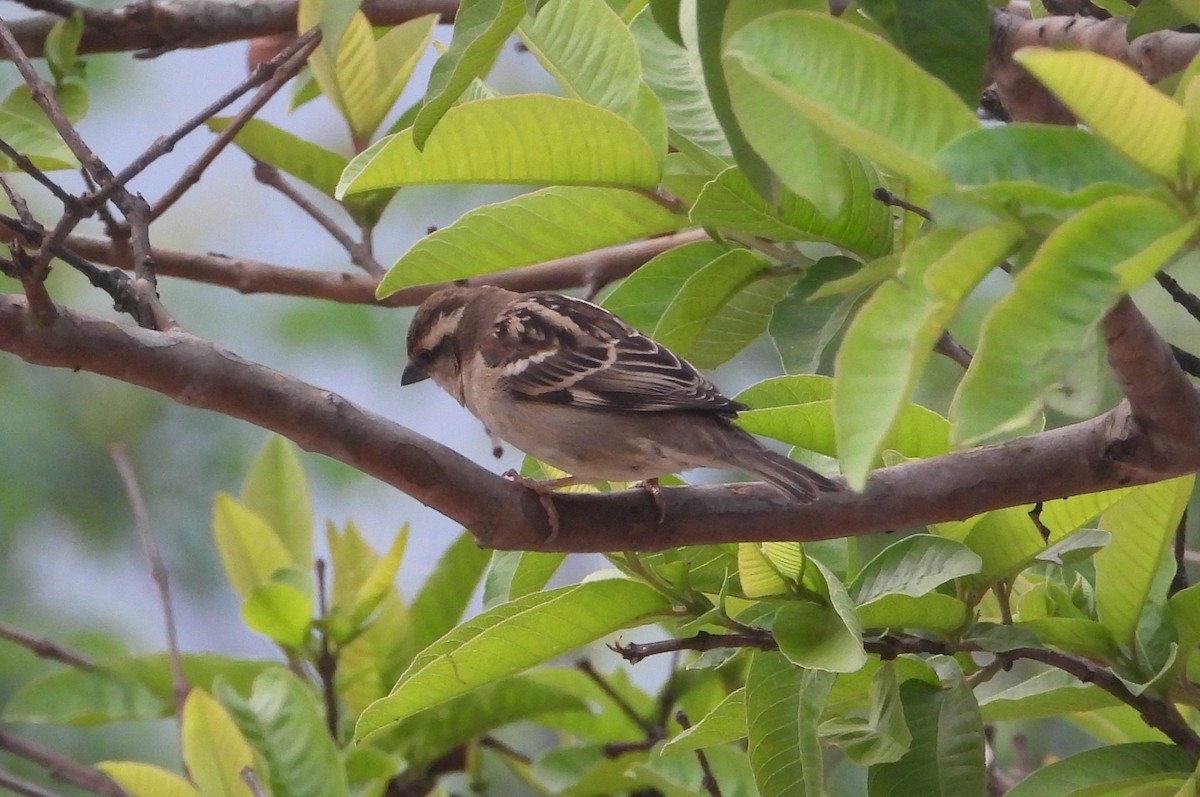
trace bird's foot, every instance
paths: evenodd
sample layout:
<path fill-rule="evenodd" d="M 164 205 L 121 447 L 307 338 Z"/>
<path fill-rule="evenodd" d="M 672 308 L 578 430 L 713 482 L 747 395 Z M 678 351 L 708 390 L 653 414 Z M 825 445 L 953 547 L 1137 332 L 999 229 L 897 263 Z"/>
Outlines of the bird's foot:
<path fill-rule="evenodd" d="M 557 488 L 576 484 L 580 481 L 575 477 L 566 477 L 548 480 L 536 480 L 522 475 L 515 470 L 510 469 L 502 475 L 507 478 L 527 488 L 535 493 L 546 514 L 550 532 L 545 541 L 549 542 L 554 540 L 558 535 L 560 526 L 558 512 L 553 499 L 553 491 Z"/>
<path fill-rule="evenodd" d="M 659 521 L 660 526 L 665 522 L 667 510 L 665 496 L 657 478 L 642 480 L 636 484 L 647 492 L 658 511 Z"/>

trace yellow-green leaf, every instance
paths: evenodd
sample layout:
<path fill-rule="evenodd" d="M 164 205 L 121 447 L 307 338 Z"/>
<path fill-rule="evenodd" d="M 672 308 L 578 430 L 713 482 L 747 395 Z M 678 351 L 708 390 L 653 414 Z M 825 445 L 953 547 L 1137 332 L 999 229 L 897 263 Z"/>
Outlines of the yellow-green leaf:
<path fill-rule="evenodd" d="M 1185 136 L 1186 118 L 1182 108 L 1150 85 L 1133 70 L 1117 61 L 1086 50 L 1056 51 L 1045 48 L 1024 48 L 1016 53 L 1016 60 L 1052 91 L 1085 124 L 1136 163 L 1169 180 L 1177 176 Z"/>
<path fill-rule="evenodd" d="M 291 564 L 291 555 L 271 526 L 258 514 L 227 494 L 219 492 L 214 499 L 213 532 L 216 545 L 227 578 L 237 594 L 245 600 L 257 587 L 268 582 L 274 572 Z"/>
<path fill-rule="evenodd" d="M 416 184 L 489 183 L 614 186 L 651 190 L 657 187 L 660 176 L 658 158 L 640 132 L 631 123 L 611 111 L 576 100 L 542 95 L 520 95 L 468 102 L 451 108 L 420 150 L 414 143 L 411 129 L 385 137 L 350 162 L 336 191 L 339 198 L 366 190 Z"/>
<path fill-rule="evenodd" d="M 197 797 L 197 792 L 194 786 L 185 779 L 174 773 L 156 766 L 138 762 L 124 761 L 108 761 L 97 764 L 97 768 L 114 780 L 133 797 Z"/>
<path fill-rule="evenodd" d="M 252 751 L 230 716 L 221 705 L 202 689 L 192 689 L 184 706 L 182 720 L 182 744 L 184 761 L 201 797 L 254 797 L 241 776 L 242 771 L 253 766 L 254 762 Z"/>
<path fill-rule="evenodd" d="M 1147 603 L 1157 570 L 1174 537 L 1179 521 L 1191 495 L 1195 476 L 1187 476 L 1135 488 L 1101 516 L 1100 527 L 1112 533 L 1113 540 L 1093 557 L 1096 570 L 1096 608 L 1100 619 L 1120 644 L 1129 644 L 1133 638 L 1141 612 Z"/>

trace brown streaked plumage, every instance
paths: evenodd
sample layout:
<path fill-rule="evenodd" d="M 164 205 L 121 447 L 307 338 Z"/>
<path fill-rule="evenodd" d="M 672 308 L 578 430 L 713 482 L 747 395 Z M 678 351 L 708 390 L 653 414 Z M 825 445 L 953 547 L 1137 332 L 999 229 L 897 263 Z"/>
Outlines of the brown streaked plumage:
<path fill-rule="evenodd" d="M 501 439 L 580 480 L 643 481 L 698 467 L 735 468 L 757 474 L 799 503 L 810 503 L 822 491 L 840 490 L 839 484 L 767 448 L 731 422 L 745 406 L 728 398 L 690 364 L 599 306 L 579 299 L 550 293 L 520 294 L 493 287 L 453 287 L 432 294 L 418 309 L 408 333 L 409 361 L 401 381 L 404 385 L 430 377 L 481 420 L 493 440 Z"/>

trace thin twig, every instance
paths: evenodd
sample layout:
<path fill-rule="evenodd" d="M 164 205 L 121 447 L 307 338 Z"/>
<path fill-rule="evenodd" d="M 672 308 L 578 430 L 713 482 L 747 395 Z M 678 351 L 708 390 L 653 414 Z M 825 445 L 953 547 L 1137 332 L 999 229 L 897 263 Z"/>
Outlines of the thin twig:
<path fill-rule="evenodd" d="M 122 443 L 113 443 L 108 446 L 109 453 L 124 486 L 142 546 L 156 587 L 163 616 L 172 678 L 172 692 L 177 719 L 182 723 L 183 707 L 190 689 L 183 669 L 169 587 L 169 576 L 161 555 L 150 521 L 149 515 L 135 470 Z"/>
<path fill-rule="evenodd" d="M 249 766 L 245 766 L 239 773 L 241 778 L 245 783 L 253 796 L 254 797 L 265 797 L 266 793 L 261 784 L 254 769 Z"/>
<path fill-rule="evenodd" d="M 1171 298 L 1188 312 L 1194 320 L 1200 321 L 1200 298 L 1183 288 L 1181 284 L 1164 271 L 1158 271 L 1155 276 L 1158 283 L 1168 294 Z"/>
<path fill-rule="evenodd" d="M 106 185 L 114 179 L 111 171 L 82 139 L 59 105 L 50 86 L 39 76 L 31 61 L 24 53 L 6 22 L 0 18 L 0 42 L 31 91 L 31 97 L 39 106 L 66 145 L 98 184 Z"/>
<path fill-rule="evenodd" d="M 113 199 L 131 225 L 136 275 L 134 291 L 139 303 L 135 317 L 141 326 L 162 330 L 178 327 L 157 298 L 148 230 L 148 219 L 144 200 L 126 190 L 123 184 L 116 182 L 113 173 L 86 143 L 62 110 L 51 89 L 39 76 L 30 60 L 21 49 L 7 24 L 0 18 L 0 43 L 7 52 L 30 89 L 31 96 L 87 173 L 102 189 L 89 197 L 89 202 L 103 203 L 106 192 L 112 194 Z M 22 279 L 27 295 L 45 311 L 50 306 L 42 284 L 51 258 L 55 249 L 89 211 L 68 203 L 65 212 L 49 237 L 44 240 L 27 271 L 29 279 Z"/>
<path fill-rule="evenodd" d="M 1137 711 L 1147 725 L 1160 731 L 1175 743 L 1196 757 L 1200 757 L 1200 737 L 1170 701 L 1160 701 L 1145 693 L 1136 694 L 1112 671 L 1080 656 L 1042 648 L 1017 648 L 997 654 L 1009 660 L 1026 659 L 1039 662 L 1071 674 L 1081 682 L 1093 684 Z M 678 650 L 708 650 L 721 647 L 752 647 L 764 650 L 777 650 L 777 644 L 769 632 L 762 631 L 751 634 L 700 634 L 688 638 L 610 646 L 631 664 L 650 656 Z M 903 634 L 888 634 L 862 640 L 865 650 L 888 661 L 906 653 L 950 655 L 962 652 L 985 652 L 976 646 L 965 642 L 954 645 L 942 641 Z"/>
<path fill-rule="evenodd" d="M 1187 519 L 1188 515 L 1186 506 L 1181 515 L 1174 537 L 1174 548 L 1175 572 L 1168 589 L 1168 594 L 1172 595 L 1188 587 L 1189 580 L 1186 568 Z"/>
<path fill-rule="evenodd" d="M 326 724 L 328 732 L 335 741 L 340 740 L 340 715 L 336 685 L 338 661 L 329 644 L 328 636 L 323 630 L 320 634 L 320 650 L 316 664 L 316 668 L 322 684 L 322 691 L 326 713 Z M 322 620 L 326 617 L 328 609 L 326 571 L 327 567 L 324 559 L 318 558 L 315 563 L 319 615 Z"/>
<path fill-rule="evenodd" d="M 718 782 L 712 770 L 703 748 L 696 748 L 696 754 L 703 773 L 701 785 L 711 797 L 722 797 Z M 685 711 L 681 709 L 676 711 L 675 716 L 676 720 L 684 730 L 690 729 L 691 724 Z"/>
<path fill-rule="evenodd" d="M 25 200 L 11 185 L 6 177 L 0 171 L 0 186 L 15 210 L 20 221 L 29 229 L 43 229 L 32 215 Z"/>
<path fill-rule="evenodd" d="M 251 89 L 261 85 L 260 91 L 236 114 L 194 163 L 189 165 L 180 176 L 153 205 L 150 211 L 150 220 L 156 220 L 199 180 L 203 173 L 220 152 L 229 144 L 246 123 L 304 64 L 320 42 L 320 29 L 314 28 L 298 38 L 279 53 L 259 66 L 241 83 L 198 113 L 171 134 L 161 139 L 118 175 L 118 180 L 127 180 L 142 170 L 153 160 L 171 150 L 177 141 Z"/>
<path fill-rule="evenodd" d="M 1170 346 L 1173 357 L 1182 370 L 1190 376 L 1200 378 L 1200 358 L 1172 344 Z"/>
<path fill-rule="evenodd" d="M 63 189 L 40 169 L 28 158 L 16 150 L 4 139 L 0 138 L 0 153 L 14 162 L 16 166 L 48 190 L 66 206 L 71 207 L 79 204 L 80 200 Z"/>
<path fill-rule="evenodd" d="M 495 750 L 506 757 L 526 765 L 532 764 L 533 760 L 531 757 L 490 735 L 486 735 L 480 738 L 479 742 L 482 747 L 490 748 Z"/>
<path fill-rule="evenodd" d="M 872 198 L 889 206 L 894 206 L 915 214 L 927 220 L 932 220 L 932 214 L 926 209 L 905 200 L 883 187 L 878 187 L 872 191 Z"/>
<path fill-rule="evenodd" d="M 65 757 L 56 752 L 42 746 L 0 730 L 0 750 L 4 750 L 14 755 L 36 763 L 55 779 L 107 797 L 130 797 L 129 793 L 107 775 L 99 770 Z"/>
<path fill-rule="evenodd" d="M 648 720 L 641 716 L 625 698 L 616 692 L 613 688 L 595 669 L 589 660 L 583 659 L 576 663 L 576 668 L 596 684 L 622 712 L 646 733 L 647 737 L 661 737 L 661 730 L 653 726 Z"/>
<path fill-rule="evenodd" d="M 443 285 L 433 284 L 404 289 L 383 300 L 374 298 L 378 280 L 358 272 L 336 272 L 296 268 L 257 260 L 155 247 L 156 271 L 163 276 L 172 276 L 235 290 L 244 294 L 264 293 L 313 298 L 346 303 L 375 304 L 388 307 L 416 305 Z M 471 285 L 493 284 L 517 291 L 544 290 L 566 290 L 589 284 L 603 285 L 627 276 L 653 257 L 672 248 L 703 239 L 704 232 L 690 230 L 670 235 L 635 241 L 471 279 Z M 128 269 L 133 268 L 129 251 L 104 237 L 73 234 L 60 243 L 93 261 Z"/>
<path fill-rule="evenodd" d="M 965 369 L 970 367 L 972 360 L 972 354 L 954 338 L 948 330 L 944 330 L 934 347 L 934 351 L 950 359 Z"/>
<path fill-rule="evenodd" d="M 62 797 L 62 795 L 52 792 L 34 784 L 15 777 L 0 769 L 0 786 L 11 790 L 14 794 L 21 795 L 21 797 Z"/>
<path fill-rule="evenodd" d="M 374 277 L 380 277 L 387 271 L 375 258 L 365 243 L 356 241 L 339 226 L 332 218 L 304 196 L 285 180 L 278 169 L 262 162 L 255 160 L 253 175 L 261 183 L 276 190 L 288 199 L 333 237 L 348 253 L 352 262 Z"/>
<path fill-rule="evenodd" d="M 26 648 L 40 658 L 52 659 L 76 668 L 86 670 L 94 670 L 97 665 L 89 658 L 62 646 L 44 637 L 38 637 L 4 623 L 0 623 L 0 639 L 5 639 Z"/>

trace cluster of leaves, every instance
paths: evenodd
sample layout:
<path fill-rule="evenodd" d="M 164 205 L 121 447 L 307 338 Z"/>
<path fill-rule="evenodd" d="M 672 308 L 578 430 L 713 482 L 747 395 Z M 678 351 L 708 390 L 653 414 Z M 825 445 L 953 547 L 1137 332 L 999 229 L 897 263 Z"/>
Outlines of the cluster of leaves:
<path fill-rule="evenodd" d="M 1145 727 L 1137 712 L 1098 687 L 1050 669 L 979 699 L 972 687 L 995 671 L 965 653 L 1051 647 L 1108 663 L 1134 691 L 1170 700 L 1200 676 L 1197 586 L 1164 601 L 1160 561 L 1192 487 L 1192 478 L 1049 503 L 1039 515 L 1051 542 L 1019 533 L 1029 515 L 1013 510 L 899 539 L 865 562 L 851 541 L 725 545 L 609 557 L 618 570 L 570 586 L 546 589 L 563 555 L 480 551 L 466 533 L 453 542 L 410 604 L 402 601 L 394 583 L 408 535 L 404 528 L 382 556 L 367 546 L 352 524 L 325 527 L 332 581 L 310 576 L 313 539 L 306 480 L 294 447 L 274 437 L 254 462 L 239 495 L 214 498 L 213 533 L 227 580 L 241 599 L 244 624 L 276 643 L 288 664 L 186 653 L 181 664 L 190 692 L 181 714 L 181 745 L 187 778 L 141 761 L 104 762 L 99 767 L 134 796 L 251 795 L 242 772 L 252 769 L 263 791 L 277 797 L 381 795 L 389 786 L 433 790 L 438 775 L 465 770 L 478 779 L 516 778 L 533 793 L 610 794 L 654 789 L 668 795 L 703 795 L 699 749 L 725 794 L 814 795 L 844 787 L 849 766 L 865 766 L 869 794 L 918 794 L 935 777 L 946 795 L 982 794 L 985 776 L 984 723 L 1063 715 L 1109 742 L 1123 741 L 1103 767 L 1085 753 L 1040 771 L 1021 787 L 1023 795 L 1060 795 L 1063 779 L 1083 788 L 1130 778 L 1178 787 L 1191 782 L 1192 758 Z M 92 669 L 65 669 L 29 682 L 4 708 L 7 722 L 82 726 L 167 717 L 173 712 L 171 670 L 166 654 L 109 656 Z M 594 641 L 609 641 L 621 630 L 650 624 L 681 638 L 726 634 L 754 638 L 754 652 L 716 646 L 671 675 L 655 695 L 625 678 L 551 663 Z M 915 631 L 946 646 L 938 655 L 870 655 L 898 631 Z M 487 744 L 515 723 L 537 724 L 549 749 L 530 749 L 527 731 L 510 746 Z M 458 622 L 482 581 L 483 612 Z M 835 750 L 841 772 L 826 781 L 823 749 Z M 755 388 L 770 392 L 799 389 L 786 377 Z M 698 721 L 686 729 L 670 719 L 677 708 Z M 1109 533 L 1078 527 L 1096 515 Z"/>
<path fill-rule="evenodd" d="M 45 171 L 79 167 L 77 159 L 59 136 L 31 95 L 30 88 L 22 83 L 0 102 L 0 138 L 18 153 L 24 156 L 35 166 Z M 54 26 L 46 38 L 45 57 L 54 81 L 53 92 L 69 121 L 76 122 L 87 113 L 88 97 L 83 81 L 87 64 L 77 56 L 77 49 L 82 35 L 83 21 L 81 14 L 75 13 Z M 0 156 L 0 171 L 14 171 L 18 166 L 7 153 Z"/>
<path fill-rule="evenodd" d="M 702 227 L 711 238 L 665 252 L 613 289 L 605 304 L 701 367 L 718 366 L 769 333 L 786 373 L 742 392 L 744 427 L 838 462 L 852 487 L 862 486 L 871 468 L 1043 427 L 1047 407 L 1079 416 L 1094 412 L 1101 375 L 1093 344 L 1099 321 L 1116 300 L 1183 256 L 1197 228 L 1194 175 L 1200 171 L 1200 64 L 1187 68 L 1168 97 L 1119 64 L 1086 52 L 1023 51 L 1018 59 L 1089 127 L 981 126 L 974 113 L 987 43 L 987 2 L 875 2 L 833 18 L 822 0 L 466 0 L 423 99 L 371 142 L 431 38 L 432 17 L 376 32 L 354 5 L 301 1 L 301 25 L 322 24 L 325 37 L 294 100 L 325 95 L 345 117 L 356 156 L 351 159 L 254 120 L 235 139 L 246 152 L 333 197 L 369 232 L 400 187 L 448 183 L 517 183 L 541 188 L 476 210 L 413 245 L 381 280 L 381 297 L 409 285 L 484 275 L 664 232 Z M 934 526 L 871 552 L 863 542 L 714 546 L 609 558 L 619 572 L 548 590 L 561 555 L 479 552 L 464 534 L 408 606 L 394 588 L 407 533 L 380 556 L 351 527 L 326 529 L 333 584 L 311 578 L 312 526 L 303 474 L 292 449 L 273 440 L 252 468 L 240 498 L 217 497 L 212 528 L 228 580 L 243 602 L 244 623 L 278 644 L 289 665 L 185 655 L 191 694 L 182 712 L 182 747 L 190 779 L 130 761 L 102 765 L 133 795 L 244 795 L 247 765 L 274 796 L 380 794 L 397 781 L 433 789 L 439 774 L 497 762 L 535 793 L 606 794 L 652 790 L 671 795 L 703 794 L 706 761 L 725 794 L 813 795 L 845 789 L 846 771 L 871 795 L 982 794 L 986 776 L 984 723 L 1061 716 L 1112 746 L 1046 766 L 1011 792 L 1023 796 L 1109 793 L 1195 794 L 1194 762 L 1132 705 L 1191 703 L 1200 680 L 1200 587 L 1167 595 L 1167 551 L 1193 489 L 1193 477 L 1007 510 Z M 31 682 L 4 710 L 9 721 L 86 724 L 165 716 L 172 710 L 166 657 L 125 657 Z M 628 628 L 647 624 L 704 650 L 651 695 L 619 676 L 599 679 L 577 668 L 536 667 Z M 948 419 L 911 401 L 939 336 L 985 277 L 1000 271 L 1006 290 L 980 324 L 976 356 L 956 389 Z M 497 96 L 482 81 L 513 33 L 561 84 L 566 96 Z M 1084 661 L 1122 685 L 1112 690 L 1050 666 L 988 689 L 1007 658 L 1032 649 L 1046 662 Z M 481 741 L 520 721 L 557 734 L 554 748 L 538 756 Z M 936 225 L 893 213 L 873 197 L 879 187 L 933 212 Z M 458 624 L 480 580 L 484 611 Z M 832 376 L 815 374 L 838 342 Z M 680 706 L 694 722 L 687 730 L 670 718 Z"/>

